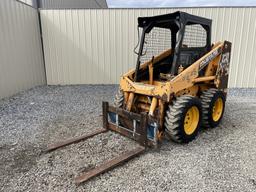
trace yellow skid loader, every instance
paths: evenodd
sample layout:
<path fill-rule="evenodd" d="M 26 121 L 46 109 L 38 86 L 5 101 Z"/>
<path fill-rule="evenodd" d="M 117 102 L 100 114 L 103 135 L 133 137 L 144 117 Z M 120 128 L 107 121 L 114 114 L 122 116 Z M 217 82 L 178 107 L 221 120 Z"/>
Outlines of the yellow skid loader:
<path fill-rule="evenodd" d="M 227 41 L 211 44 L 211 20 L 179 11 L 174 13 L 149 17 L 138 17 L 138 33 L 139 39 L 134 51 L 138 56 L 137 59 L 136 68 L 121 76 L 120 88 L 115 98 L 114 106 L 110 106 L 107 102 L 103 102 L 103 129 L 99 130 L 87 135 L 65 141 L 49 146 L 48 151 L 54 150 L 69 144 L 81 141 L 110 130 L 119 133 L 136 141 L 140 144 L 140 147 L 125 153 L 86 172 L 75 178 L 76 183 L 81 183 L 112 168 L 125 161 L 145 151 L 148 146 L 157 146 L 165 135 L 169 136 L 174 142 L 185 143 L 192 141 L 198 133 L 201 127 L 206 127 L 215 128 L 220 122 L 224 112 L 226 98 L 231 48 L 231 43 Z"/>

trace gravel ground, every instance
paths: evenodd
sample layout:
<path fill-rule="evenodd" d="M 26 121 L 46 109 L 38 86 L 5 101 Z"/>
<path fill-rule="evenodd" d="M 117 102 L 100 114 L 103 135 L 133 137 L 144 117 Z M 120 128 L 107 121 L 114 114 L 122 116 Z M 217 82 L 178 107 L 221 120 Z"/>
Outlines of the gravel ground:
<path fill-rule="evenodd" d="M 129 149 L 136 147 L 136 143 L 119 135 L 110 132 L 99 135 L 84 142 L 71 145 L 51 153 L 46 154 L 42 152 L 47 144 L 63 139 L 88 133 L 101 127 L 101 100 L 111 101 L 117 88 L 116 86 L 41 86 L 0 101 L 0 191 L 57 191 L 184 191 L 256 191 L 256 136 L 255 132 L 256 118 L 256 89 L 230 89 L 229 93 L 224 118 L 219 128 L 203 130 L 195 141 L 182 145 L 171 142 L 165 142 L 160 149 L 149 150 L 144 154 L 113 170 L 97 177 L 80 186 L 75 185 L 73 179 L 79 172 L 88 169 Z"/>

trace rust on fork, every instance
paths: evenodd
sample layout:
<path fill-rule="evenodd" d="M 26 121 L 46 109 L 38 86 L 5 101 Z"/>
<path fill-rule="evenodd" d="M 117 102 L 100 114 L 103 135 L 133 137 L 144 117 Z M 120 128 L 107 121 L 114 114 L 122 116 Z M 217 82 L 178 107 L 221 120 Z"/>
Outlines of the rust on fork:
<path fill-rule="evenodd" d="M 80 136 L 78 137 L 73 138 L 65 140 L 66 141 L 61 141 L 57 143 L 49 145 L 47 148 L 46 152 L 52 151 L 65 146 L 75 143 L 85 140 L 94 136 L 108 131 L 107 129 L 102 129 L 98 130 L 89 134 Z"/>
<path fill-rule="evenodd" d="M 120 164 L 129 160 L 145 151 L 145 147 L 141 146 L 138 147 L 132 150 L 124 152 L 124 153 L 117 157 L 112 159 L 109 161 L 105 162 L 98 166 L 93 169 L 92 169 L 87 172 L 85 172 L 81 175 L 75 178 L 75 183 L 78 184 L 79 184 L 88 180 L 93 177 L 112 169 Z"/>

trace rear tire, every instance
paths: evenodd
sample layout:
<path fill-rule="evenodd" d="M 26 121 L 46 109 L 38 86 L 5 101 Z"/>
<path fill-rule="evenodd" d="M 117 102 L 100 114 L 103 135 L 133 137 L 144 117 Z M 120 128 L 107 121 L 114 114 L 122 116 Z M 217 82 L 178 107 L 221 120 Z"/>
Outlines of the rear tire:
<path fill-rule="evenodd" d="M 169 107 L 166 113 L 165 120 L 165 125 L 166 131 L 172 140 L 179 143 L 187 143 L 193 140 L 197 135 L 201 125 L 202 113 L 202 108 L 201 103 L 199 99 L 195 97 L 186 95 L 188 96 L 181 96 L 176 99 L 171 106 L 170 104 Z"/>
<path fill-rule="evenodd" d="M 203 113 L 203 118 L 202 123 L 204 127 L 210 128 L 214 128 L 219 125 L 220 122 L 223 116 L 224 111 L 225 107 L 225 96 L 223 92 L 213 88 L 212 88 L 208 90 L 203 92 L 203 93 L 201 96 L 202 105 Z"/>

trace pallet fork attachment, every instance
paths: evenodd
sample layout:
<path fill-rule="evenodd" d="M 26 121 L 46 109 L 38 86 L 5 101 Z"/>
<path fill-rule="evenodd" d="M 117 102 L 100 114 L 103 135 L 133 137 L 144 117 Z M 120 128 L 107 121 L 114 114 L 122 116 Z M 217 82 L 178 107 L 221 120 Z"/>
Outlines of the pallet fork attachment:
<path fill-rule="evenodd" d="M 55 150 L 66 146 L 71 144 L 80 142 L 95 136 L 99 134 L 104 133 L 108 131 L 113 131 L 136 141 L 141 145 L 132 150 L 126 151 L 117 157 L 105 162 L 91 170 L 82 173 L 74 179 L 76 184 L 80 184 L 100 174 L 110 170 L 123 163 L 133 158 L 142 153 L 146 150 L 147 144 L 147 130 L 148 118 L 147 114 L 137 114 L 130 112 L 126 111 L 122 109 L 111 106 L 109 106 L 108 102 L 103 102 L 102 106 L 103 114 L 103 129 L 100 129 L 89 134 L 73 138 L 63 141 L 61 141 L 55 144 L 48 145 L 46 152 L 50 152 Z M 129 119 L 134 122 L 134 129 L 132 130 L 124 127 L 120 125 L 119 120 L 119 116 L 120 118 L 124 117 Z M 116 119 L 115 123 L 109 121 L 109 113 L 115 114 Z M 140 127 L 136 130 L 138 122 Z"/>

